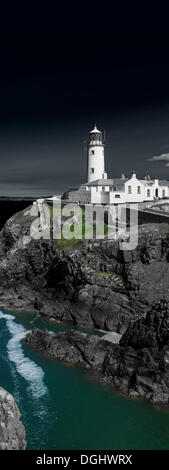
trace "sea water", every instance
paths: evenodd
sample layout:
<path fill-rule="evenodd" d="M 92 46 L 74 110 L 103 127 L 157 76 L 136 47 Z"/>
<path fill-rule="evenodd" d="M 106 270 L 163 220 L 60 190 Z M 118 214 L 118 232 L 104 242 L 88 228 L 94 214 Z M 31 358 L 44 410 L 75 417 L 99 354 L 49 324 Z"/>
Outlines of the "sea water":
<path fill-rule="evenodd" d="M 56 449 L 60 450 L 65 449 L 106 449 L 110 450 L 117 449 L 169 449 L 169 411 L 160 409 L 146 402 L 125 398 L 114 392 L 108 387 L 96 383 L 87 376 L 85 372 L 72 366 L 48 359 L 41 353 L 32 348 L 23 342 L 26 329 L 37 327 L 42 329 L 47 328 L 51 331 L 65 330 L 64 326 L 46 322 L 40 315 L 21 313 L 13 314 L 1 311 L 0 316 L 0 385 L 13 394 L 21 412 L 27 435 L 27 449 Z"/>

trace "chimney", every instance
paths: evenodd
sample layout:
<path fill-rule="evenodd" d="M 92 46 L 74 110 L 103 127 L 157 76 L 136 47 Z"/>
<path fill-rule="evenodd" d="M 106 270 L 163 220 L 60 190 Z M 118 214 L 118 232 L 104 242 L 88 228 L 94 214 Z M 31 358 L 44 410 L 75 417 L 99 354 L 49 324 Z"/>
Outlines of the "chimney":
<path fill-rule="evenodd" d="M 146 181 L 150 181 L 150 175 L 146 175 L 145 178 Z"/>
<path fill-rule="evenodd" d="M 136 178 L 136 173 L 134 169 L 132 173 L 132 178 Z"/>

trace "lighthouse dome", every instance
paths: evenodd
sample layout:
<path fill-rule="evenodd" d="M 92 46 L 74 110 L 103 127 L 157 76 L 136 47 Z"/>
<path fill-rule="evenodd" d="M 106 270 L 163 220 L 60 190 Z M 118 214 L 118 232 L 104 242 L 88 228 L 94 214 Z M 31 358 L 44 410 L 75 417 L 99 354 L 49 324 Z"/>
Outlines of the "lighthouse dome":
<path fill-rule="evenodd" d="M 98 130 L 96 126 L 96 124 L 94 128 L 91 132 L 90 130 L 90 134 L 93 133 L 100 133 L 102 132 Z"/>

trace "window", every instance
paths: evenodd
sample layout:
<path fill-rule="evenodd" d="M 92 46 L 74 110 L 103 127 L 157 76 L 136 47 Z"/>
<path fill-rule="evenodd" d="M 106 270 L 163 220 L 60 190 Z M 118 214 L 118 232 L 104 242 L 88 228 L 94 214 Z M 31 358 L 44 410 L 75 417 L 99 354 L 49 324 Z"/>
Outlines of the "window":
<path fill-rule="evenodd" d="M 115 194 L 115 198 L 120 198 L 120 194 Z"/>
<path fill-rule="evenodd" d="M 128 194 L 131 194 L 132 193 L 132 189 L 131 186 L 128 186 Z"/>
<path fill-rule="evenodd" d="M 95 173 L 94 172 L 94 168 L 91 168 L 90 171 L 91 174 Z"/>
<path fill-rule="evenodd" d="M 110 192 L 112 192 L 112 187 L 110 187 Z"/>
<path fill-rule="evenodd" d="M 137 189 L 137 193 L 140 194 L 141 194 L 141 186 L 138 186 Z"/>
<path fill-rule="evenodd" d="M 164 199 L 165 195 L 165 190 L 162 190 L 162 196 Z"/>
<path fill-rule="evenodd" d="M 93 150 L 91 151 L 92 155 L 94 155 L 95 151 Z"/>
<path fill-rule="evenodd" d="M 102 191 L 104 192 L 105 191 L 105 187 L 102 187 Z"/>
<path fill-rule="evenodd" d="M 98 192 L 98 187 L 96 187 L 96 192 Z"/>
<path fill-rule="evenodd" d="M 147 189 L 147 197 L 150 197 L 150 189 Z"/>

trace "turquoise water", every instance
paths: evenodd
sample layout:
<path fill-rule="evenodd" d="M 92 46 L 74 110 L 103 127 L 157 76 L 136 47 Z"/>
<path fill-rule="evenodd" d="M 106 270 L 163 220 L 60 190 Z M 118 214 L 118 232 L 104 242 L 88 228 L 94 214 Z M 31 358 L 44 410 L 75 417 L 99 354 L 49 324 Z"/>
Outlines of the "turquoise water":
<path fill-rule="evenodd" d="M 8 314 L 3 311 L 0 315 L 0 339 L 1 343 L 0 354 L 1 358 L 0 365 L 0 385 L 14 395 L 22 414 L 22 420 L 26 428 L 28 449 L 112 449 L 169 449 L 169 411 L 163 411 L 144 402 L 131 400 L 120 396 L 107 387 L 98 384 L 89 379 L 85 373 L 67 365 L 47 359 L 41 354 L 22 342 L 24 331 L 23 327 L 30 329 L 34 327 L 47 328 L 52 331 L 63 330 L 63 326 L 48 323 L 37 315 L 31 314 Z"/>

